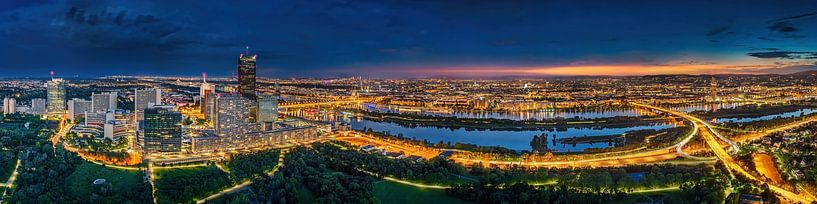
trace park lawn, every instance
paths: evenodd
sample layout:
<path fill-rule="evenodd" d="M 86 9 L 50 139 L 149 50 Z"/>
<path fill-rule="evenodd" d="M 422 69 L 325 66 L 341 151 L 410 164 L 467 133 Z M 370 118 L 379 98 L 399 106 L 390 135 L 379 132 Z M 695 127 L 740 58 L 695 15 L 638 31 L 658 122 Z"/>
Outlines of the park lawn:
<path fill-rule="evenodd" d="M 63 185 L 65 192 L 69 193 L 70 195 L 79 199 L 90 199 L 95 193 L 95 197 L 101 202 L 132 201 L 135 199 L 139 199 L 147 201 L 151 201 L 149 183 L 145 182 L 142 172 L 135 170 L 127 170 L 115 169 L 95 164 L 89 162 L 85 162 L 76 168 L 74 172 L 67 177 Z M 105 185 L 111 186 L 108 194 L 100 193 L 101 185 L 93 185 L 95 179 L 106 179 Z"/>
<path fill-rule="evenodd" d="M 654 198 L 657 196 L 664 196 L 664 203 L 669 204 L 678 204 L 683 203 L 684 199 L 681 194 L 683 192 L 679 189 L 670 189 L 670 190 L 650 192 L 638 193 L 628 193 L 624 199 L 610 202 L 608 203 L 615 204 L 625 204 L 642 202 L 646 202 L 650 201 L 645 197 L 649 196 Z"/>
<path fill-rule="evenodd" d="M 373 195 L 382 203 L 391 203 L 395 204 L 408 203 L 444 203 L 448 204 L 471 203 L 464 200 L 452 197 L 446 195 L 444 190 L 436 189 L 427 189 L 410 186 L 397 183 L 390 181 L 382 180 L 374 183 L 373 188 Z"/>
<path fill-rule="evenodd" d="M 158 203 L 189 203 L 195 200 L 203 198 L 221 190 L 230 187 L 232 183 L 229 178 L 228 174 L 222 171 L 213 165 L 188 168 L 166 169 L 159 169 L 155 171 L 156 176 L 155 185 Z"/>

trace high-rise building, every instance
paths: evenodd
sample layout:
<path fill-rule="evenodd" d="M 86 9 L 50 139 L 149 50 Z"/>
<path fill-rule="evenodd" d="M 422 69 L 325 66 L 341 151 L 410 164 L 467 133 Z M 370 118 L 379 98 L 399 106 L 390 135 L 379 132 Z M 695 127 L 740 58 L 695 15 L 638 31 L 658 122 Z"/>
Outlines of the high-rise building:
<path fill-rule="evenodd" d="M 61 114 L 65 112 L 66 106 L 66 95 L 65 80 L 57 78 L 59 79 L 53 79 L 46 84 L 47 88 L 47 114 Z"/>
<path fill-rule="evenodd" d="M 30 112 L 34 114 L 39 115 L 44 114 L 46 110 L 46 100 L 41 98 L 36 98 L 31 100 L 31 107 Z"/>
<path fill-rule="evenodd" d="M 84 117 L 86 112 L 91 111 L 92 103 L 92 102 L 87 100 L 75 98 L 68 101 L 68 119 L 73 120 L 77 119 L 77 117 Z"/>
<path fill-rule="evenodd" d="M 211 122 L 215 120 L 216 116 L 216 107 L 217 99 L 220 97 L 219 94 L 211 93 L 204 99 L 206 100 L 202 103 L 206 103 L 205 111 L 204 113 L 206 121 L 207 121 Z"/>
<path fill-rule="evenodd" d="M 134 112 L 136 116 L 136 121 L 140 121 L 144 119 L 143 111 L 149 108 L 151 104 L 156 105 L 161 105 L 161 89 L 144 89 L 142 90 L 135 90 L 135 100 L 134 108 L 135 108 Z"/>
<path fill-rule="evenodd" d="M 105 122 L 103 125 L 103 134 L 104 138 L 110 139 L 115 141 L 124 138 L 133 138 L 135 135 L 135 125 L 132 121 L 132 116 L 128 114 L 121 110 L 115 111 L 111 110 L 106 112 Z"/>
<path fill-rule="evenodd" d="M 6 114 L 12 114 L 16 112 L 16 99 L 7 97 L 5 99 L 4 97 L 3 109 L 3 113 Z"/>
<path fill-rule="evenodd" d="M 250 117 L 248 111 L 251 106 L 252 101 L 244 97 L 231 95 L 229 96 L 222 96 L 217 99 L 216 104 L 216 117 L 214 121 L 215 129 L 217 134 L 223 136 L 243 135 L 248 130 L 246 126 L 251 123 Z"/>
<path fill-rule="evenodd" d="M 213 97 L 210 95 L 215 92 L 215 86 L 216 85 L 207 83 L 205 78 L 203 82 L 200 87 L 200 111 L 203 115 L 207 113 L 208 106 L 207 108 L 208 103 L 207 102 L 209 97 Z M 203 76 L 207 76 L 204 73 Z"/>
<path fill-rule="evenodd" d="M 161 108 L 150 108 L 144 110 L 144 125 L 143 129 L 144 143 L 143 149 L 148 153 L 161 152 L 178 152 L 181 150 L 182 130 L 182 122 L 183 118 L 181 113 L 169 109 Z"/>
<path fill-rule="evenodd" d="M 115 92 L 104 92 L 106 93 L 101 93 L 99 94 L 93 93 L 91 98 L 92 104 L 92 106 L 91 111 L 96 112 L 106 112 L 110 110 L 116 110 L 117 108 L 117 93 Z"/>
<path fill-rule="evenodd" d="M 273 95 L 261 95 L 258 99 L 258 122 L 262 124 L 265 130 L 271 129 L 272 123 L 278 119 L 278 97 Z"/>
<path fill-rule="evenodd" d="M 252 56 L 241 54 L 239 58 L 238 69 L 238 81 L 239 83 L 238 92 L 243 96 L 254 100 L 256 97 L 256 63 L 257 55 L 252 55 Z"/>

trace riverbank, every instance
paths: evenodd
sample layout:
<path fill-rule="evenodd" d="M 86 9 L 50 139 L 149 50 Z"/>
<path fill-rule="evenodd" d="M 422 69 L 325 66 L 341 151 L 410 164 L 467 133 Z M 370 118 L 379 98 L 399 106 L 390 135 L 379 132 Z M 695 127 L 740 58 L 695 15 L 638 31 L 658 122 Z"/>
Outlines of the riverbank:
<path fill-rule="evenodd" d="M 675 118 L 671 117 L 651 116 L 618 116 L 592 119 L 572 118 L 562 118 L 543 120 L 531 120 L 521 121 L 506 119 L 480 118 L 464 118 L 435 116 L 418 114 L 396 113 L 364 112 L 358 112 L 358 116 L 377 122 L 386 122 L 395 123 L 407 127 L 433 127 L 455 129 L 503 131 L 512 130 L 545 130 L 549 131 L 558 130 L 565 130 L 569 128 L 619 128 L 667 123 L 673 122 Z"/>

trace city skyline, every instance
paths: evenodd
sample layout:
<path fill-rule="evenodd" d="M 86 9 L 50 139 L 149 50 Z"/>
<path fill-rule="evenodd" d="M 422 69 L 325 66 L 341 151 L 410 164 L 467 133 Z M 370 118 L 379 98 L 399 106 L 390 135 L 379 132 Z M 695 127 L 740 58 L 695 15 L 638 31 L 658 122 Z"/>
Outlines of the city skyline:
<path fill-rule="evenodd" d="M 246 52 L 258 54 L 257 76 L 274 78 L 363 76 L 372 78 L 485 77 L 510 76 L 636 75 L 671 74 L 781 74 L 817 69 L 816 31 L 817 5 L 807 1 L 765 2 L 761 1 L 721 2 L 693 1 L 689 2 L 641 3 L 542 1 L 502 2 L 475 1 L 447 2 L 387 2 L 365 1 L 352 3 L 340 1 L 314 2 L 277 1 L 267 2 L 208 2 L 197 4 L 197 9 L 176 9 L 184 6 L 169 3 L 101 1 L 59 1 L 55 2 L 11 2 L 0 6 L 0 28 L 7 31 L 0 34 L 0 44 L 10 49 L 0 50 L 0 66 L 4 71 L 1 77 L 41 76 L 54 69 L 61 76 L 97 77 L 111 75 L 192 76 L 205 71 L 213 76 L 236 76 L 234 56 Z M 46 50 L 48 54 L 33 60 L 28 56 L 41 55 Z"/>
<path fill-rule="evenodd" d="M 465 0 L 425 1 L 384 0 L 248 1 L 14 0 L 0 3 L 0 177 L 0 203 L 358 203 L 362 204 L 465 203 L 710 203 L 786 203 L 817 204 L 817 40 L 817 1 L 708 0 L 674 1 Z"/>

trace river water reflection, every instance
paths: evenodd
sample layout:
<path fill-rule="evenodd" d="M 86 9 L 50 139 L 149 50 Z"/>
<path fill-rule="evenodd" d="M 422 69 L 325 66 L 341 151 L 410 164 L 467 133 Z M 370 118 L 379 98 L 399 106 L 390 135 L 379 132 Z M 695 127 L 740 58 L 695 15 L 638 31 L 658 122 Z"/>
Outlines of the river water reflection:
<path fill-rule="evenodd" d="M 499 146 L 515 150 L 531 150 L 530 141 L 534 135 L 548 134 L 548 147 L 558 152 L 574 152 L 581 151 L 587 148 L 600 148 L 609 147 L 609 143 L 576 144 L 575 146 L 568 144 L 553 143 L 551 140 L 555 133 L 557 139 L 588 136 L 616 135 L 635 130 L 651 129 L 658 130 L 672 127 L 674 125 L 666 124 L 662 124 L 646 125 L 622 128 L 598 128 L 594 129 L 586 128 L 568 128 L 562 131 L 554 130 L 525 130 L 521 131 L 475 130 L 467 130 L 463 128 L 455 129 L 432 127 L 406 127 L 395 123 L 370 121 L 362 118 L 348 118 L 344 121 L 349 123 L 353 129 L 363 131 L 369 128 L 376 132 L 387 132 L 393 135 L 397 135 L 401 134 L 405 137 L 428 141 L 434 143 L 441 142 L 454 144 L 455 142 L 474 144 L 482 146 Z"/>
<path fill-rule="evenodd" d="M 414 127 L 403 126 L 396 123 L 373 121 L 347 113 L 323 109 L 314 109 L 310 110 L 301 110 L 296 113 L 289 113 L 301 117 L 329 122 L 344 122 L 350 124 L 352 129 L 362 131 L 370 128 L 375 132 L 387 132 L 392 135 L 402 135 L 407 138 L 426 140 L 432 143 L 466 143 L 484 146 L 498 146 L 516 150 L 531 150 L 530 141 L 534 135 L 548 134 L 548 147 L 558 152 L 577 152 L 589 148 L 603 148 L 611 146 L 606 142 L 570 145 L 569 144 L 553 143 L 552 137 L 555 133 L 557 139 L 588 136 L 618 135 L 630 131 L 650 129 L 657 130 L 674 127 L 672 124 L 662 124 L 640 125 L 622 128 L 564 128 L 560 130 L 521 130 L 517 131 L 507 130 L 467 130 L 463 128 L 456 129 L 424 126 Z M 547 110 L 509 113 L 510 112 L 449 112 L 436 110 L 418 109 L 404 109 L 368 104 L 356 107 L 370 111 L 389 112 L 407 112 L 443 116 L 453 116 L 465 118 L 486 118 L 520 120 L 543 119 L 551 119 L 559 117 L 570 118 L 576 117 L 587 119 L 601 118 L 619 116 L 638 116 L 652 112 L 636 109 L 623 109 L 577 112 L 571 112 Z M 704 104 L 675 107 L 671 109 L 687 112 L 702 110 L 733 108 L 747 103 L 723 103 L 725 104 L 710 105 Z M 736 121 L 741 122 L 753 120 L 762 120 L 767 117 L 773 118 L 777 116 L 764 116 L 757 119 L 721 119 L 725 121 Z M 795 115 L 800 113 L 786 113 L 783 117 Z M 816 112 L 809 108 L 805 114 Z"/>

